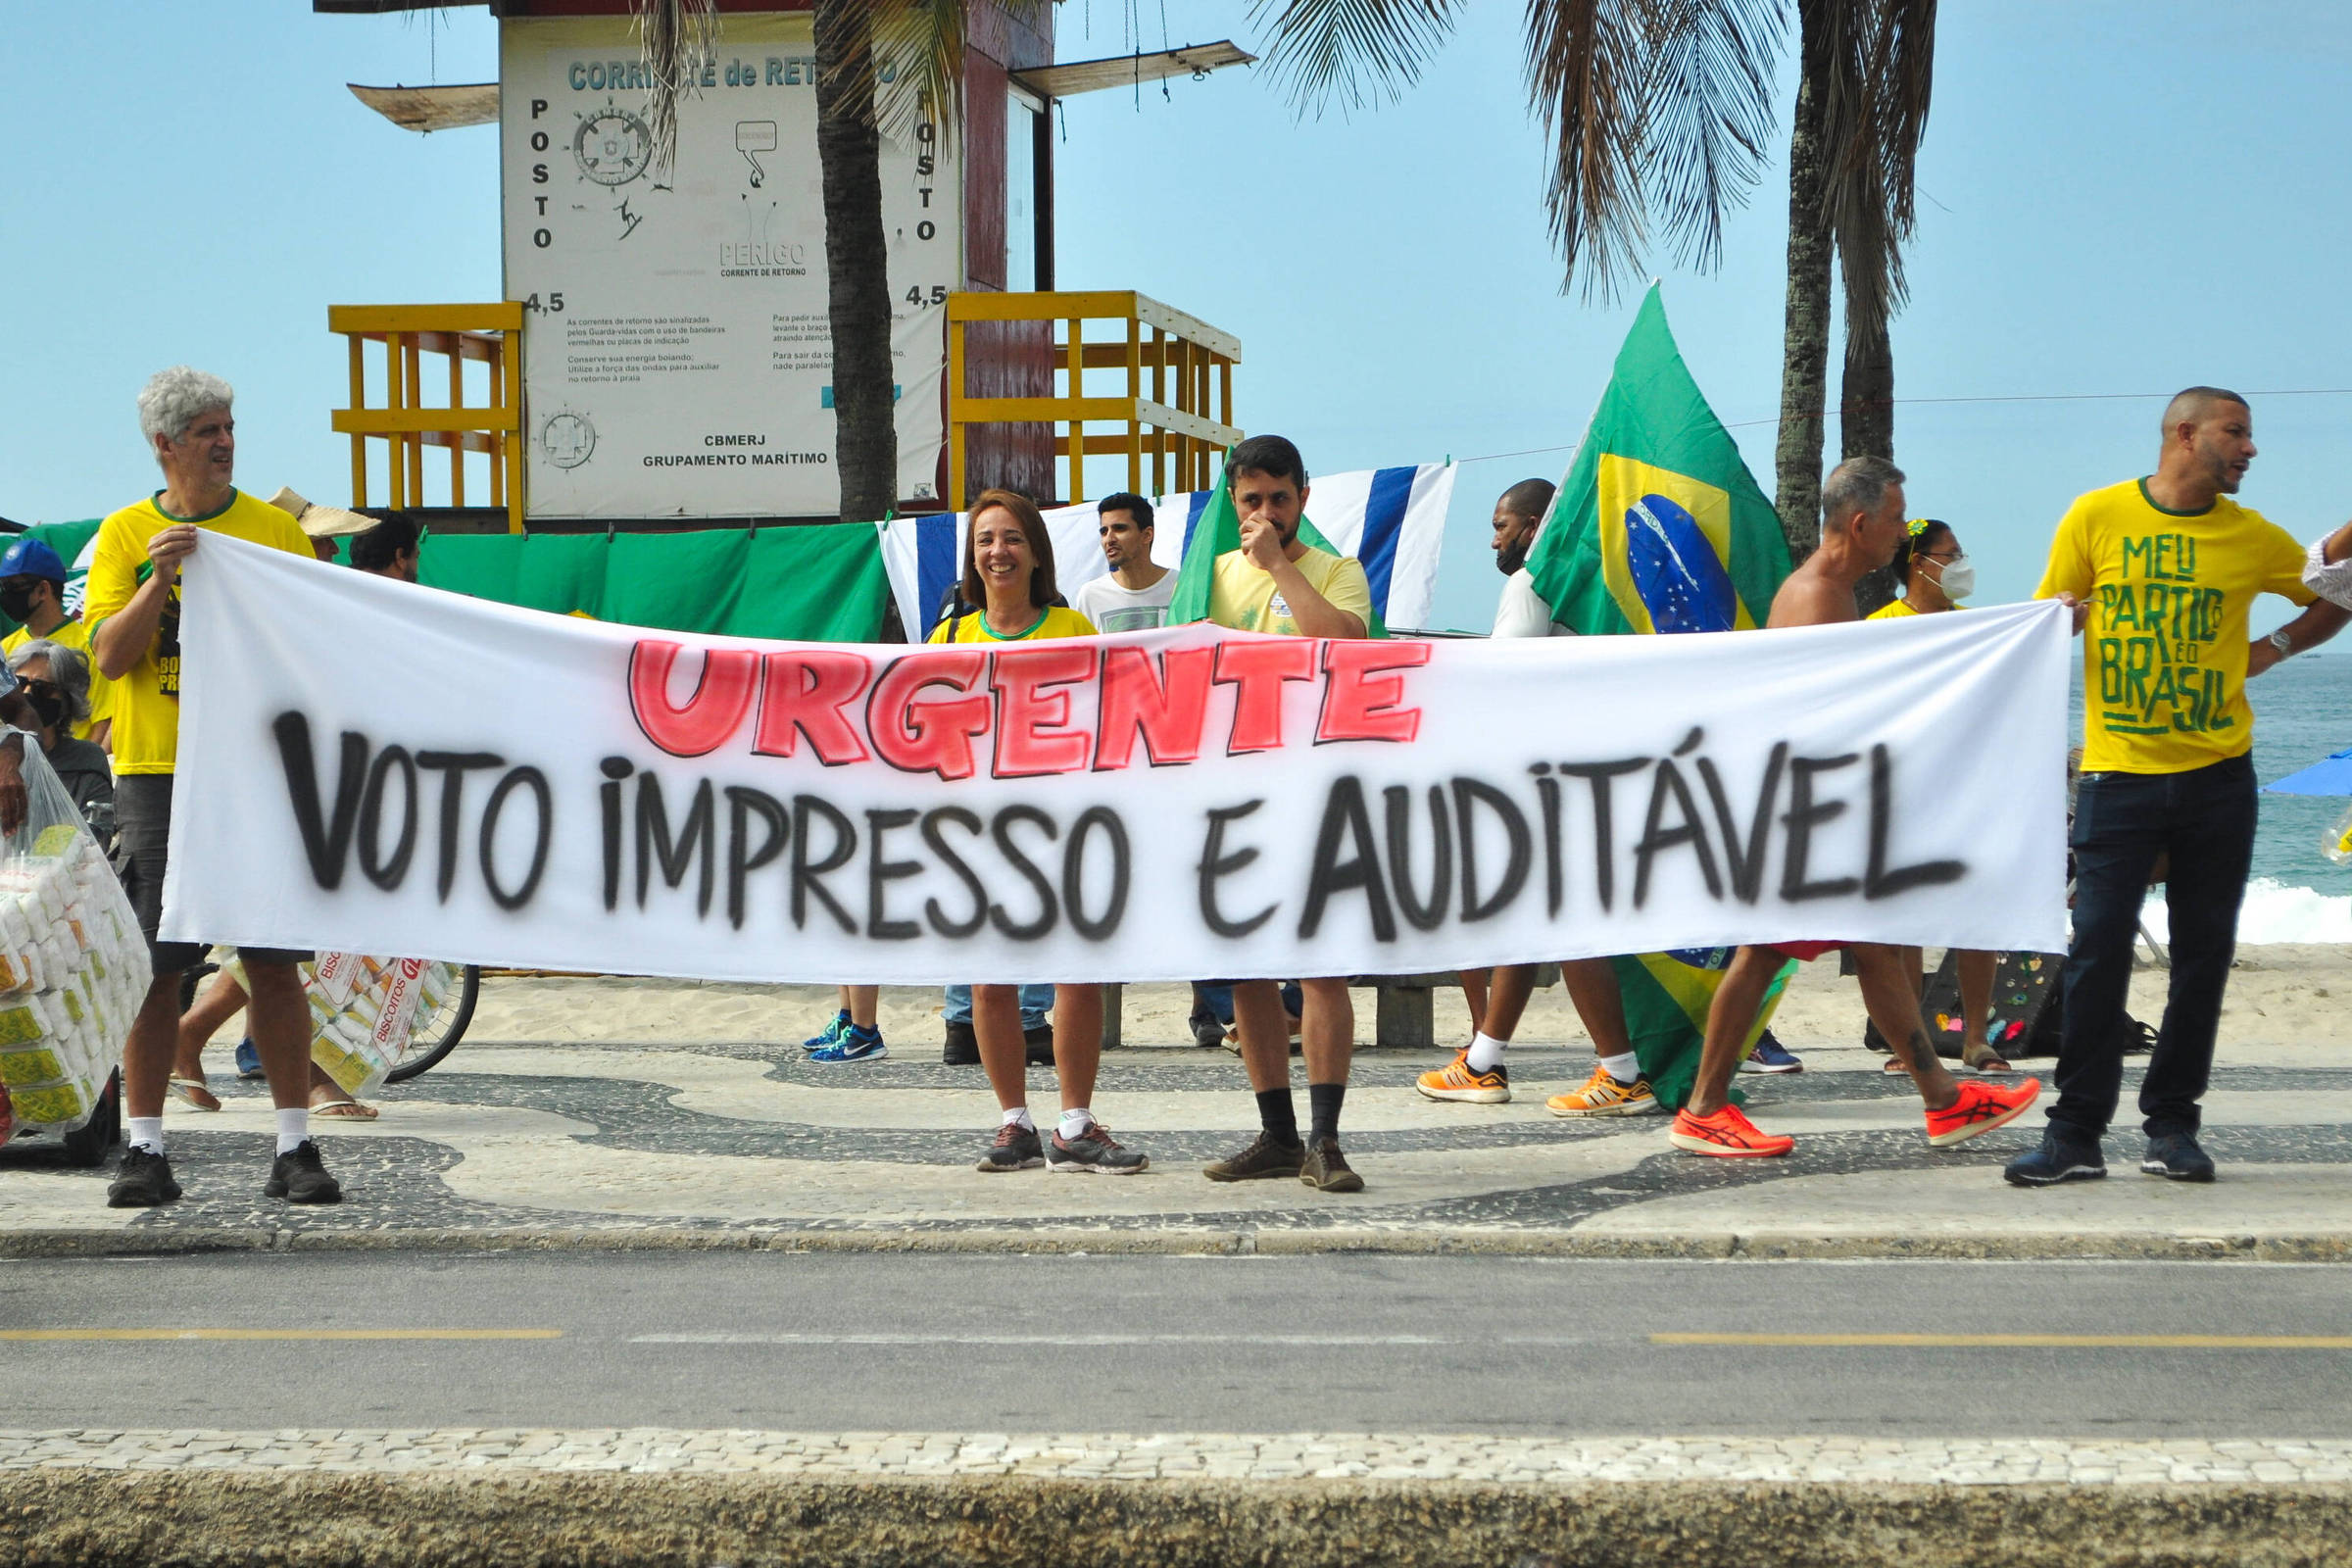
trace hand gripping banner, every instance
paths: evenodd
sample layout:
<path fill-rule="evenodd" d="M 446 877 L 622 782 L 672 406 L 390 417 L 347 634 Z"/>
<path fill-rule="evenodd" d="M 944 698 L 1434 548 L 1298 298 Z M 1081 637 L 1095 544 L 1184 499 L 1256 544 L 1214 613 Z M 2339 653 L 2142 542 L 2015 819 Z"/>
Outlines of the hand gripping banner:
<path fill-rule="evenodd" d="M 1665 638 L 1329 642 L 1239 635 L 1203 625 L 1096 639 L 929 648 L 757 642 L 597 624 L 414 587 L 209 535 L 189 567 L 182 625 L 183 708 L 164 930 L 171 937 L 570 970 L 794 982 L 1104 981 L 1388 973 L 1782 940 L 1866 940 L 1995 950 L 2062 948 L 2068 624 L 2054 603 L 1833 627 Z"/>

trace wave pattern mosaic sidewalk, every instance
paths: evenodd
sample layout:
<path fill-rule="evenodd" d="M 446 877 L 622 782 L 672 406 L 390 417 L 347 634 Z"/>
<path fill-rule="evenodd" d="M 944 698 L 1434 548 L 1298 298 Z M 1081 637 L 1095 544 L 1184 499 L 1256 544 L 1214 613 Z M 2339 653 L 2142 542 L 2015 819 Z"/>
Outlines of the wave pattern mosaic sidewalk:
<path fill-rule="evenodd" d="M 1660 1116 L 1583 1122 L 1549 1116 L 1543 1099 L 1581 1082 L 1592 1058 L 1581 1043 L 1522 1047 L 1512 1056 L 1514 1101 L 1501 1106 L 1432 1102 L 1411 1088 L 1437 1054 L 1367 1050 L 1359 1055 L 1344 1122 L 1345 1147 L 1368 1184 L 1361 1195 L 1321 1195 L 1289 1180 L 1211 1185 L 1200 1168 L 1249 1139 L 1255 1112 L 1237 1061 L 1218 1049 L 1134 1048 L 1108 1053 L 1095 1103 L 1121 1139 L 1152 1156 L 1146 1175 L 1085 1182 L 1045 1171 L 987 1176 L 971 1168 L 997 1119 L 980 1071 L 940 1064 L 936 1019 L 889 1019 L 897 1054 L 884 1061 L 819 1067 L 784 1042 L 727 1039 L 678 987 L 679 1024 L 577 1039 L 601 993 L 591 987 L 468 1042 L 424 1079 L 386 1095 L 379 1122 L 319 1124 L 321 1143 L 349 1197 L 336 1208 L 300 1209 L 261 1197 L 272 1123 L 260 1086 L 219 1081 L 227 1108 L 211 1116 L 173 1108 L 167 1132 L 185 1199 L 158 1211 L 107 1209 L 104 1172 L 70 1170 L 31 1145 L 0 1151 L 0 1253 L 215 1247 L 774 1246 L 1250 1251 L 1335 1248 L 1524 1250 L 1605 1255 L 2160 1255 L 2333 1258 L 2352 1256 L 2352 1048 L 2310 1049 L 2221 1065 L 2207 1103 L 2207 1141 L 2225 1175 L 2214 1187 L 2186 1188 L 2138 1176 L 2136 1134 L 2111 1135 L 2109 1181 L 2023 1194 L 2002 1186 L 1998 1164 L 2038 1138 L 2040 1113 L 1955 1152 L 1927 1147 L 1913 1091 L 1861 1049 L 1805 1042 L 1806 1073 L 1740 1080 L 1760 1122 L 1800 1139 L 1790 1159 L 1718 1163 L 1672 1151 Z M 1032 1104 L 1047 1119 L 1057 1102 L 1051 1070 L 1031 1070 Z M 553 1037 L 515 1038 L 536 1021 Z"/>

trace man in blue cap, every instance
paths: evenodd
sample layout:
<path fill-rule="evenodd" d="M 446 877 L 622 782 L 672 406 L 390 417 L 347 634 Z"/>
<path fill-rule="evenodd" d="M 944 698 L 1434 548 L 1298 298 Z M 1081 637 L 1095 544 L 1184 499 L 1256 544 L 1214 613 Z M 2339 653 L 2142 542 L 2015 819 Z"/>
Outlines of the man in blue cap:
<path fill-rule="evenodd" d="M 0 655 L 10 654 L 28 640 L 40 639 L 77 650 L 91 665 L 88 717 L 74 727 L 74 737 L 108 749 L 112 723 L 112 685 L 98 670 L 90 650 L 88 630 L 77 615 L 69 615 L 63 601 L 68 568 L 52 547 L 38 538 L 19 535 L 0 554 L 0 612 L 21 625 L 0 641 Z"/>

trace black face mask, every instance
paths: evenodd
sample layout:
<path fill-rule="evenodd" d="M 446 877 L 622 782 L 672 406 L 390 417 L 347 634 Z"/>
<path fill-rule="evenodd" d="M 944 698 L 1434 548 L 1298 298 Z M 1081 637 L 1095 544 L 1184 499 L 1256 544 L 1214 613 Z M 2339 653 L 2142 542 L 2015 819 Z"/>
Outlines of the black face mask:
<path fill-rule="evenodd" d="M 26 701 L 44 727 L 59 727 L 65 718 L 67 706 L 63 693 L 51 688 L 35 686 L 25 688 L 24 694 Z"/>
<path fill-rule="evenodd" d="M 12 620 L 23 622 L 28 618 L 35 591 L 33 585 L 13 583 L 0 586 L 0 613 L 4 613 Z"/>
<path fill-rule="evenodd" d="M 1495 562 L 1498 571 L 1507 576 L 1513 575 L 1523 567 L 1528 557 L 1532 539 L 1523 539 L 1495 553 Z"/>

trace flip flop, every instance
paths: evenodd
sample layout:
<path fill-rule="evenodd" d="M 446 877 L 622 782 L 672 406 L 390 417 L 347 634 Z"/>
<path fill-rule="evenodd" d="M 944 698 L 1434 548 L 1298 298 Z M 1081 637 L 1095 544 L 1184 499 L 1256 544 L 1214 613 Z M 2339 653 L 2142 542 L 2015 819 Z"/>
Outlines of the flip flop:
<path fill-rule="evenodd" d="M 1963 1049 L 1962 1065 L 1972 1071 L 1987 1075 L 2013 1074 L 2018 1071 L 2000 1053 L 1986 1042 L 1980 1047 Z"/>
<path fill-rule="evenodd" d="M 168 1079 L 167 1088 L 173 1097 L 192 1109 L 207 1112 L 220 1112 L 222 1103 L 210 1091 L 204 1078 L 173 1075 Z"/>
<path fill-rule="evenodd" d="M 310 1106 L 311 1116 L 324 1119 L 369 1121 L 377 1119 L 379 1112 L 377 1108 L 349 1099 L 331 1101 Z"/>

